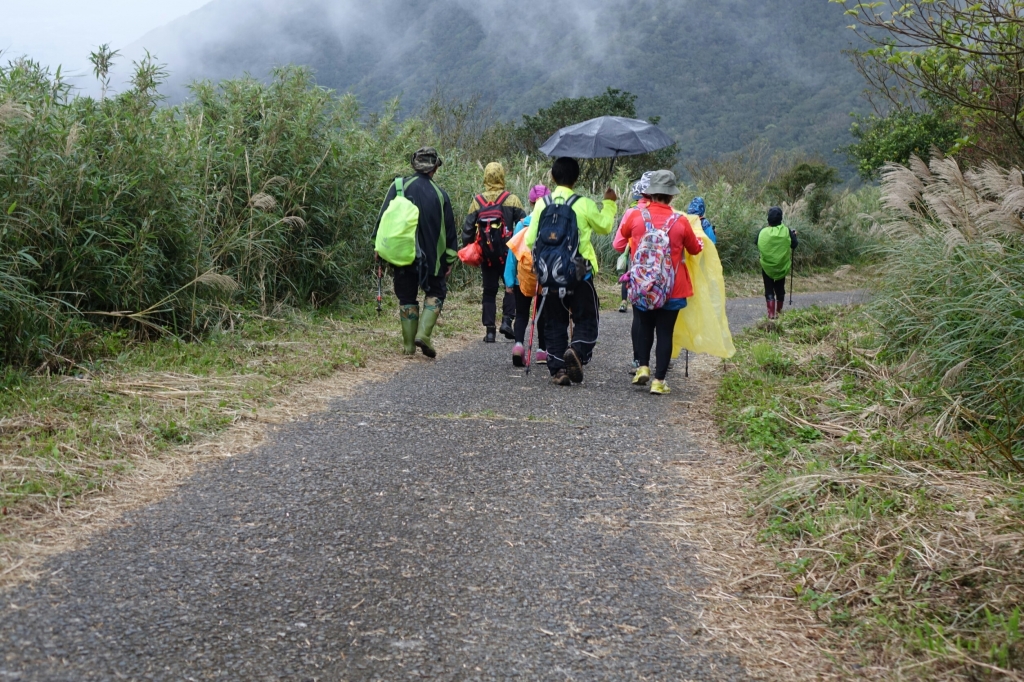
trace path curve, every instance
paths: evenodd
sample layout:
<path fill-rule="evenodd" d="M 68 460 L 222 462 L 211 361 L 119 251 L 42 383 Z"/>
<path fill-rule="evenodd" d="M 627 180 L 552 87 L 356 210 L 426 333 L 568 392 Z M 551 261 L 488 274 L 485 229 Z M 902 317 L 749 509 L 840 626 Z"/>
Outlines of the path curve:
<path fill-rule="evenodd" d="M 309 421 L 284 427 L 256 451 L 206 468 L 169 498 L 134 513 L 83 549 L 50 559 L 41 580 L 0 595 L 0 680 L 399 680 L 404 679 L 747 680 L 737 661 L 714 650 L 701 631 L 696 593 L 704 582 L 686 548 L 659 527 L 685 502 L 685 487 L 670 463 L 700 455 L 687 437 L 678 403 L 695 397 L 678 371 L 669 376 L 675 394 L 661 400 L 629 386 L 628 315 L 604 312 L 600 345 L 583 387 L 553 388 L 540 372 L 528 377 L 508 363 L 510 344 L 474 345 L 434 362 L 409 362 L 393 379 L 366 387 Z M 757 319 L 754 302 L 739 299 L 728 304 L 737 328 Z M 822 302 L 850 302 L 857 294 L 813 298 Z"/>

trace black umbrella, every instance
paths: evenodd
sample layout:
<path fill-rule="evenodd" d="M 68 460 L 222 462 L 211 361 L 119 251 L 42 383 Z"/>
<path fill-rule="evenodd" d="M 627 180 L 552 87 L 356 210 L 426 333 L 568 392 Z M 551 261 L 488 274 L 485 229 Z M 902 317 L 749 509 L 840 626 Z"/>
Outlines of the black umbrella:
<path fill-rule="evenodd" d="M 672 145 L 675 141 L 655 125 L 641 120 L 612 116 L 603 116 L 564 128 L 555 133 L 539 150 L 552 157 L 568 157 L 588 159 L 613 158 L 635 155 L 657 151 Z"/>

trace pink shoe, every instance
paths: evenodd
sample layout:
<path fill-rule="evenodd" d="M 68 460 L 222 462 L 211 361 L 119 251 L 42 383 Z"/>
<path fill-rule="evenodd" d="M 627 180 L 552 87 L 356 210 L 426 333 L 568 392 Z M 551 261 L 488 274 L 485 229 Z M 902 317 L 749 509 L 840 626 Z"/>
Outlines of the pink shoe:
<path fill-rule="evenodd" d="M 525 352 L 524 346 L 520 343 L 516 343 L 513 348 L 512 353 L 512 359 L 514 367 L 521 367 L 525 366 L 524 358 Z"/>
<path fill-rule="evenodd" d="M 547 364 L 548 360 L 548 355 L 546 351 L 542 350 L 538 350 L 535 357 L 536 359 L 536 363 L 541 364 Z"/>

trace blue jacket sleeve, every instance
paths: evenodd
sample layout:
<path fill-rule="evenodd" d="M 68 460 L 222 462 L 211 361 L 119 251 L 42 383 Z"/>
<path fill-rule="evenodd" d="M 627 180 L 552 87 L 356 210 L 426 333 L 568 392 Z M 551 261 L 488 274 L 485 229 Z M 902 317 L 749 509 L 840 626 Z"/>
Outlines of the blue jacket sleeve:
<path fill-rule="evenodd" d="M 506 287 L 511 287 L 519 284 L 517 273 L 518 262 L 511 250 L 509 250 L 507 255 L 504 273 L 504 280 Z M 526 227 L 524 219 L 515 225 L 513 235 L 519 234 Z"/>

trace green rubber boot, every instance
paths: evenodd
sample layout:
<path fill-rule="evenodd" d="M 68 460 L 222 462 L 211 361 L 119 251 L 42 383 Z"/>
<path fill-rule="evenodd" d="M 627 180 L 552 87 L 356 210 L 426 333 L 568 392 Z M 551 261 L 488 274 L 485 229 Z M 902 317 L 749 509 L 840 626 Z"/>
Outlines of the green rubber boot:
<path fill-rule="evenodd" d="M 400 311 L 403 345 L 403 354 L 410 356 L 415 354 L 416 350 L 415 339 L 420 318 L 419 309 L 419 304 L 402 306 Z"/>
<path fill-rule="evenodd" d="M 425 299 L 423 310 L 420 316 L 415 339 L 415 346 L 421 349 L 424 355 L 429 358 L 436 358 L 436 352 L 431 342 L 431 336 L 441 311 L 443 305 L 443 301 L 435 297 L 429 297 Z"/>

